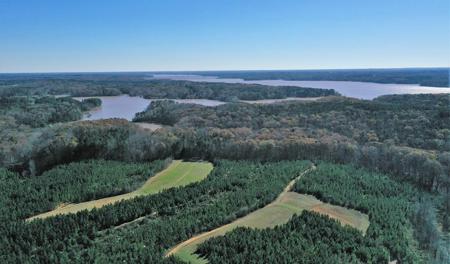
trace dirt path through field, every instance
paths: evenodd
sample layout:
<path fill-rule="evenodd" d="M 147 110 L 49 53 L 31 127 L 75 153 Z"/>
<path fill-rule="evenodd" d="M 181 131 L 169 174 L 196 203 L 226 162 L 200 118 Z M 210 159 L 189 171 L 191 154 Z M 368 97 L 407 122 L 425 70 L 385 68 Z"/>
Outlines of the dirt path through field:
<path fill-rule="evenodd" d="M 204 233 L 200 234 L 189 239 L 179 244 L 170 250 L 166 253 L 166 257 L 170 256 L 175 254 L 182 249 L 188 246 L 194 246 L 212 237 L 216 236 L 221 235 L 237 227 L 242 220 L 249 217 L 249 215 L 247 215 L 237 219 L 231 223 L 225 225 Z M 310 168 L 299 174 L 295 179 L 291 180 L 281 193 L 277 197 L 274 201 L 264 207 L 273 206 L 280 202 L 283 198 L 293 187 L 297 180 L 299 180 L 302 176 L 315 169 L 316 169 L 314 163 Z M 198 263 L 202 263 L 204 261 L 199 260 Z M 258 211 L 262 209 L 256 210 Z"/>
<path fill-rule="evenodd" d="M 29 221 L 38 218 L 44 218 L 62 214 L 75 213 L 84 210 L 90 210 L 119 202 L 123 200 L 131 199 L 138 196 L 154 194 L 170 188 L 183 186 L 206 178 L 209 173 L 213 168 L 213 164 L 206 162 L 184 162 L 180 160 L 175 160 L 165 169 L 151 177 L 138 189 L 132 192 L 100 199 L 73 204 L 69 203 L 62 204 L 51 211 L 39 214 L 29 218 L 26 220 Z"/>

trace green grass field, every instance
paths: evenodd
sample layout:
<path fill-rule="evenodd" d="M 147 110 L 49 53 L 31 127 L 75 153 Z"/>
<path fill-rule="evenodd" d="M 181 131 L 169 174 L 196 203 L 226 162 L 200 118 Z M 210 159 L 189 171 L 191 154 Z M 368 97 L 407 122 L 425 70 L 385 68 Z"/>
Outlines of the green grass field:
<path fill-rule="evenodd" d="M 124 194 L 76 204 L 64 204 L 51 211 L 34 216 L 26 220 L 30 220 L 38 218 L 44 218 L 61 214 L 75 213 L 84 210 L 89 210 L 118 202 L 122 200 L 130 199 L 137 196 L 154 194 L 170 188 L 184 186 L 205 179 L 213 168 L 212 164 L 208 162 L 184 162 L 177 160 L 171 163 L 166 169 L 149 178 L 145 184 L 135 191 Z"/>
<path fill-rule="evenodd" d="M 276 201 L 233 222 L 208 232 L 201 234 L 183 242 L 169 251 L 166 256 L 173 255 L 179 259 L 187 263 L 201 264 L 208 263 L 206 259 L 201 258 L 194 253 L 198 245 L 211 238 L 224 235 L 228 232 L 238 227 L 246 227 L 262 229 L 265 228 L 271 228 L 288 222 L 291 217 L 295 214 L 299 214 L 304 210 L 312 211 L 327 215 L 339 221 L 344 225 L 349 225 L 365 233 L 369 225 L 369 220 L 368 216 L 358 211 L 324 203 L 310 195 L 305 195 L 293 192 L 283 192 Z"/>

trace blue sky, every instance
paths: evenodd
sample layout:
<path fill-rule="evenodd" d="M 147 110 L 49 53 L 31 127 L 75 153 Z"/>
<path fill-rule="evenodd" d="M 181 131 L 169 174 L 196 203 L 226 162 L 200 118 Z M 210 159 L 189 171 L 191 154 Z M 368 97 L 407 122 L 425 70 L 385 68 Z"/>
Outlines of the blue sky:
<path fill-rule="evenodd" d="M 450 63 L 450 0 L 373 0 L 369 1 L 353 0 L 227 0 L 76 0 L 72 1 L 54 0 L 0 0 L 0 72 L 121 71 L 182 70 L 294 69 L 357 68 L 410 67 L 448 67 Z"/>

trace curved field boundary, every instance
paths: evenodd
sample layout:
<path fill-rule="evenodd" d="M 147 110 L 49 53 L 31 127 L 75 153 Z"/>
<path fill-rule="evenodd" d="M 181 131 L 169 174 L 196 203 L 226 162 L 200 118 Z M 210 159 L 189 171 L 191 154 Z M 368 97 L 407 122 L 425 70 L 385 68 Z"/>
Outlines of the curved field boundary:
<path fill-rule="evenodd" d="M 365 233 L 369 225 L 369 219 L 367 215 L 355 210 L 345 208 L 321 202 L 313 196 L 290 192 L 292 187 L 299 178 L 315 168 L 314 166 L 303 172 L 295 179 L 290 182 L 279 196 L 270 204 L 230 223 L 210 231 L 195 236 L 179 244 L 171 249 L 166 253 L 166 257 L 172 255 L 187 263 L 209 263 L 206 259 L 200 257 L 194 253 L 198 245 L 211 238 L 224 235 L 228 232 L 238 227 L 245 227 L 261 229 L 266 228 L 270 228 L 287 223 L 294 214 L 298 214 L 305 210 L 312 211 L 327 215 L 341 222 L 342 225 L 349 225 Z"/>
<path fill-rule="evenodd" d="M 212 164 L 208 162 L 184 162 L 177 160 L 171 163 L 167 168 L 148 179 L 144 185 L 135 191 L 120 195 L 74 204 L 68 204 L 62 205 L 51 211 L 28 218 L 27 220 L 32 220 L 38 218 L 45 218 L 56 215 L 74 213 L 84 210 L 91 210 L 94 208 L 98 208 L 124 200 L 130 199 L 142 195 L 148 195 L 157 193 L 170 188 L 184 186 L 205 179 L 213 168 Z"/>

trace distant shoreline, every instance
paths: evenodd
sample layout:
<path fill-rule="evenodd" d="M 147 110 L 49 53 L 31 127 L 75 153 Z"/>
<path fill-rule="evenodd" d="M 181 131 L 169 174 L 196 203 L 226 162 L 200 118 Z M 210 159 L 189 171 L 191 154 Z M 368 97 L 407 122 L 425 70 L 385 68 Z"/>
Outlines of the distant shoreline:
<path fill-rule="evenodd" d="M 0 73 L 0 80 L 16 80 L 34 78 L 38 79 L 43 78 L 53 78 L 89 80 L 97 79 L 106 79 L 111 76 L 137 80 L 152 75 L 170 74 L 171 75 L 191 75 L 214 76 L 221 78 L 239 78 L 247 81 L 266 80 L 275 80 L 280 79 L 294 81 L 340 81 L 369 82 L 387 84 L 417 84 L 421 86 L 436 87 L 450 87 L 450 67 L 411 67 L 407 68 L 365 68 L 343 69 L 271 69 L 249 70 L 180 70 L 176 71 L 172 70 L 140 71 L 98 71 L 88 72 L 78 71 L 40 72 L 8 72 Z"/>

